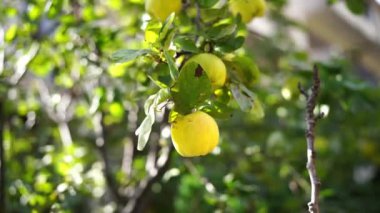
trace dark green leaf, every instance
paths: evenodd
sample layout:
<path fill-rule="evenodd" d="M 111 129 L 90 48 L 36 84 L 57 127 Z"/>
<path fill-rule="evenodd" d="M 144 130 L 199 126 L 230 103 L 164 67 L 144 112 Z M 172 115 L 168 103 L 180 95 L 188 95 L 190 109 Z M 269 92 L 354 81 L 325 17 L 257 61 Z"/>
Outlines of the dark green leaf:
<path fill-rule="evenodd" d="M 366 9 L 367 6 L 365 1 L 363 0 L 346 0 L 346 4 L 348 8 L 349 8 L 352 13 L 359 15 L 364 13 Z"/>
<path fill-rule="evenodd" d="M 183 36 L 179 36 L 174 39 L 174 43 L 176 46 L 184 51 L 195 53 L 198 53 L 199 51 L 199 50 L 196 46 L 194 40 L 192 40 L 188 37 Z"/>
<path fill-rule="evenodd" d="M 206 74 L 198 64 L 194 62 L 190 62 L 184 66 L 181 70 L 178 80 L 175 85 L 171 90 L 175 105 L 176 109 L 179 113 L 186 114 L 190 112 L 196 105 L 201 103 L 206 100 L 210 96 L 212 92 L 211 83 Z"/>
<path fill-rule="evenodd" d="M 206 32 L 207 39 L 208 38 L 212 40 L 218 40 L 225 37 L 230 35 L 234 33 L 237 28 L 238 27 L 234 24 L 223 24 L 212 28 Z"/>
<path fill-rule="evenodd" d="M 216 44 L 216 48 L 221 51 L 224 52 L 232 52 L 238 49 L 243 46 L 245 39 L 244 37 L 240 36 L 239 37 L 228 39 L 225 40 Z"/>
<path fill-rule="evenodd" d="M 167 63 L 159 63 L 154 69 L 152 75 L 148 76 L 155 84 L 161 88 L 167 88 L 170 86 L 171 80 L 169 67 Z"/>

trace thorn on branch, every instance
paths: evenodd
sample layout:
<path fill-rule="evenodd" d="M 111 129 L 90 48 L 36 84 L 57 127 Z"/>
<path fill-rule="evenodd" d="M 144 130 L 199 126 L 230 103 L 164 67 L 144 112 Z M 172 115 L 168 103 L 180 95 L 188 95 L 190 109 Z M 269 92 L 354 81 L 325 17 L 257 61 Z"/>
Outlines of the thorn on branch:
<path fill-rule="evenodd" d="M 299 81 L 298 83 L 298 88 L 301 94 L 307 99 L 308 99 L 309 95 L 305 89 Z"/>
<path fill-rule="evenodd" d="M 318 120 L 323 119 L 325 115 L 323 112 L 320 112 L 316 117 L 315 119 Z"/>

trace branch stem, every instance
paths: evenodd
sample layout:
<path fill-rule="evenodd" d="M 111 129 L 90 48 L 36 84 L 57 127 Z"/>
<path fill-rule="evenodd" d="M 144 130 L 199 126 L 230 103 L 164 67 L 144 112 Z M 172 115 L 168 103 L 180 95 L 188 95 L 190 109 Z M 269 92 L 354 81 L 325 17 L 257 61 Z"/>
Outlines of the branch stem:
<path fill-rule="evenodd" d="M 315 127 L 318 120 L 323 117 L 324 114 L 314 115 L 314 109 L 315 109 L 320 88 L 320 81 L 319 72 L 317 66 L 314 66 L 313 73 L 313 84 L 311 88 L 311 94 L 308 94 L 306 90 L 299 84 L 298 86 L 301 93 L 305 97 L 307 101 L 305 118 L 306 124 L 306 130 L 305 134 L 307 143 L 307 163 L 306 167 L 308 171 L 309 176 L 311 185 L 311 189 L 310 202 L 308 203 L 309 211 L 311 213 L 320 213 L 319 201 L 320 183 L 317 173 L 316 164 L 315 138 Z"/>
<path fill-rule="evenodd" d="M 107 185 L 115 201 L 119 203 L 124 203 L 125 199 L 125 198 L 121 196 L 118 190 L 119 187 L 118 184 L 114 178 L 109 159 L 106 146 L 106 135 L 104 126 L 103 115 L 100 111 L 94 116 L 93 121 L 93 123 L 96 137 L 95 144 L 99 152 L 101 158 L 103 162 L 103 173 L 107 183 Z"/>

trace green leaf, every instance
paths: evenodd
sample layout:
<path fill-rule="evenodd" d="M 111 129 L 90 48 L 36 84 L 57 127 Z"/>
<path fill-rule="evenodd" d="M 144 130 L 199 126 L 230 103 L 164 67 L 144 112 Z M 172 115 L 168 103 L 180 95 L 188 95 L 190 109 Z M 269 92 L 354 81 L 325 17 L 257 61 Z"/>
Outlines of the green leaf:
<path fill-rule="evenodd" d="M 151 76 L 148 76 L 156 85 L 162 88 L 166 88 L 171 86 L 171 80 L 169 66 L 167 63 L 162 62 L 162 63 L 157 64 L 157 66 L 155 67 L 153 72 Z"/>
<path fill-rule="evenodd" d="M 212 40 L 218 40 L 223 38 L 232 34 L 236 31 L 237 27 L 235 24 L 224 24 L 213 27 L 210 30 L 206 31 L 206 37 Z"/>
<path fill-rule="evenodd" d="M 11 41 L 15 38 L 17 31 L 17 26 L 18 25 L 14 24 L 12 25 L 8 28 L 8 29 L 5 34 L 5 41 L 9 42 Z"/>
<path fill-rule="evenodd" d="M 158 91 L 157 96 L 155 100 L 154 106 L 155 106 L 157 111 L 161 111 L 160 110 L 160 109 L 159 105 L 165 102 L 169 99 L 171 98 L 171 94 L 169 89 L 167 88 L 163 88 Z M 159 107 L 158 110 L 157 109 L 157 107 Z"/>
<path fill-rule="evenodd" d="M 171 29 L 167 34 L 167 36 L 161 41 L 162 49 L 164 50 L 168 50 L 171 43 L 175 35 L 175 29 Z"/>
<path fill-rule="evenodd" d="M 141 49 L 137 50 L 129 49 L 123 49 L 125 50 L 120 50 L 112 54 L 111 59 L 116 62 L 120 63 L 122 62 L 126 62 L 134 59 L 140 56 L 145 55 L 151 53 L 151 50 L 147 49 Z"/>
<path fill-rule="evenodd" d="M 257 82 L 259 78 L 260 74 L 260 72 L 258 68 L 251 58 L 250 58 L 246 56 L 237 56 L 232 59 L 230 63 L 227 62 L 226 64 L 229 64 L 232 70 L 232 74 L 240 81 L 238 82 L 242 82 L 246 85 L 252 85 L 252 84 Z"/>
<path fill-rule="evenodd" d="M 240 107 L 243 111 L 249 111 L 252 109 L 254 102 L 254 93 L 252 92 L 243 85 L 242 84 L 238 84 L 232 83 L 230 87 L 232 94 L 235 99 Z"/>
<path fill-rule="evenodd" d="M 221 8 L 213 8 L 201 9 L 201 15 L 202 21 L 207 22 L 215 22 L 223 18 L 226 13 L 227 13 L 228 7 L 223 7 Z"/>
<path fill-rule="evenodd" d="M 147 41 L 149 43 L 154 43 L 158 41 L 160 34 L 161 29 L 162 31 L 162 23 L 158 21 L 154 20 L 150 20 L 152 21 L 149 21 L 145 30 L 145 41 Z"/>
<path fill-rule="evenodd" d="M 337 3 L 338 0 L 327 0 L 327 4 L 330 6 L 336 3 Z"/>
<path fill-rule="evenodd" d="M 209 8 L 215 5 L 219 0 L 197 0 L 198 3 L 200 7 L 207 8 Z"/>
<path fill-rule="evenodd" d="M 165 84 L 159 80 L 152 77 L 153 76 L 148 75 L 148 78 L 156 85 L 161 88 L 168 88 L 168 85 Z"/>
<path fill-rule="evenodd" d="M 195 53 L 198 53 L 199 51 L 199 50 L 196 46 L 194 40 L 191 39 L 187 36 L 179 36 L 174 39 L 174 43 L 176 46 L 184 51 Z"/>
<path fill-rule="evenodd" d="M 212 91 L 211 83 L 206 74 L 198 64 L 194 62 L 187 63 L 182 69 L 179 76 L 175 86 L 171 90 L 171 91 L 175 105 L 175 108 L 179 113 L 184 114 L 190 113 L 192 109 L 206 100 L 211 95 Z"/>
<path fill-rule="evenodd" d="M 231 99 L 231 93 L 229 89 L 230 88 L 224 87 L 221 88 L 214 91 L 215 96 L 215 100 L 219 102 L 227 104 Z"/>
<path fill-rule="evenodd" d="M 36 75 L 39 77 L 44 77 L 48 75 L 53 69 L 55 65 L 54 62 L 56 61 L 52 60 L 49 60 L 47 56 L 49 55 L 45 52 L 42 51 L 40 52 L 44 54 L 37 54 L 36 56 L 31 62 L 29 66 L 31 71 Z"/>
<path fill-rule="evenodd" d="M 174 110 L 171 110 L 169 114 L 168 122 L 171 123 L 176 120 L 176 119 L 179 115 L 180 114 L 176 111 Z"/>
<path fill-rule="evenodd" d="M 220 42 L 216 43 L 216 49 L 223 52 L 232 52 L 238 49 L 243 46 L 245 39 L 243 36 L 241 36 L 234 38 L 232 35 L 231 37 Z"/>
<path fill-rule="evenodd" d="M 171 27 L 175 17 L 175 13 L 173 13 L 175 12 L 171 13 L 165 21 L 159 33 L 159 37 L 161 41 L 162 40 L 166 37 L 167 37 L 168 32 Z"/>
<path fill-rule="evenodd" d="M 122 119 L 122 118 L 124 115 L 124 109 L 122 104 L 118 102 L 115 102 L 111 103 L 108 107 L 109 113 L 110 111 L 111 116 L 118 118 L 118 119 Z"/>
<path fill-rule="evenodd" d="M 172 41 L 176 31 L 175 32 L 175 28 L 172 28 L 172 25 L 175 17 L 175 13 L 171 13 L 171 15 L 167 18 L 159 32 L 159 40 L 161 43 L 162 49 L 167 50 L 169 47 Z"/>
<path fill-rule="evenodd" d="M 176 66 L 173 58 L 166 49 L 165 51 L 164 49 L 164 54 L 168 64 L 169 65 L 170 75 L 173 80 L 176 80 L 178 78 L 179 72 Z"/>
<path fill-rule="evenodd" d="M 260 119 L 264 118 L 265 114 L 261 101 L 257 99 L 255 99 L 254 103 L 253 108 L 250 112 L 251 114 L 251 118 L 254 120 L 262 120 Z"/>
<path fill-rule="evenodd" d="M 224 119 L 228 118 L 232 116 L 233 109 L 226 104 L 218 101 L 210 101 L 200 106 L 199 109 L 207 113 L 213 117 L 216 118 Z"/>
<path fill-rule="evenodd" d="M 366 10 L 367 6 L 365 1 L 361 0 L 346 0 L 346 4 L 350 11 L 353 13 L 358 15 L 363 14 Z"/>

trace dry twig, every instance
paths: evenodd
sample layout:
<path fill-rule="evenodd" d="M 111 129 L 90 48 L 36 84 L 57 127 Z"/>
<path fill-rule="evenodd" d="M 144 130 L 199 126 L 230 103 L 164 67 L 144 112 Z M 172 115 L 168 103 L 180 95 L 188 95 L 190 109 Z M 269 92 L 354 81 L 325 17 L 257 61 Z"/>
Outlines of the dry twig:
<path fill-rule="evenodd" d="M 311 199 L 308 204 L 310 213 L 320 213 L 319 200 L 320 182 L 317 175 L 316 162 L 315 139 L 315 130 L 316 122 L 324 116 L 322 112 L 318 115 L 314 115 L 314 110 L 317 102 L 317 98 L 319 93 L 320 87 L 320 83 L 319 72 L 317 66 L 314 66 L 313 75 L 313 84 L 311 88 L 311 95 L 298 83 L 298 87 L 302 95 L 306 98 L 307 102 L 305 118 L 306 124 L 306 132 L 305 132 L 307 144 L 307 169 L 309 174 L 311 185 Z"/>

